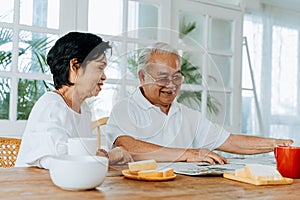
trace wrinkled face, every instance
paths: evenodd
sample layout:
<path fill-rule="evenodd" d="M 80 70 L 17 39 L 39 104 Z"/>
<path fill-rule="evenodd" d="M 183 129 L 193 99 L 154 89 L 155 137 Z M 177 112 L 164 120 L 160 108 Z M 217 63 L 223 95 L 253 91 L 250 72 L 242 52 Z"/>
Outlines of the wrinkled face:
<path fill-rule="evenodd" d="M 177 80 L 181 78 L 180 65 L 178 58 L 175 54 L 166 54 L 152 53 L 150 63 L 148 67 L 146 67 L 145 72 L 139 74 L 140 81 L 143 89 L 144 95 L 152 104 L 159 106 L 168 107 L 174 100 L 180 90 L 181 82 Z M 164 82 L 168 83 L 166 85 L 160 84 Z M 169 81 L 162 81 L 168 79 Z M 171 82 L 170 80 L 175 80 Z"/>
<path fill-rule="evenodd" d="M 107 60 L 104 54 L 102 54 L 102 55 L 95 59 L 87 62 L 85 68 L 80 67 L 76 83 L 76 86 L 83 94 L 84 92 L 86 97 L 97 96 L 100 91 L 101 91 L 101 87 L 103 84 L 104 80 L 106 80 L 106 76 L 104 71 L 107 65 Z"/>

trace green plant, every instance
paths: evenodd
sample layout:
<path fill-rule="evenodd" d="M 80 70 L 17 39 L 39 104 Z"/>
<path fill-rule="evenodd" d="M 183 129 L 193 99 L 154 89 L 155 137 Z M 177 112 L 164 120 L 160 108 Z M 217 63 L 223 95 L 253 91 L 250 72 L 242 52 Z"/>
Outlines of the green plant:
<path fill-rule="evenodd" d="M 183 18 L 180 18 L 179 27 L 179 38 L 181 39 L 185 37 L 185 36 L 189 34 L 195 29 L 196 29 L 196 22 L 191 22 L 187 23 L 185 17 L 181 17 Z"/>
<path fill-rule="evenodd" d="M 138 50 L 131 52 L 129 56 L 127 58 L 127 67 L 130 73 L 136 78 L 137 78 L 137 74 L 138 60 L 139 55 L 141 51 L 141 49 L 138 49 Z"/>
<path fill-rule="evenodd" d="M 18 54 L 19 58 L 30 55 L 29 57 L 30 61 L 28 62 L 21 63 L 22 67 L 21 68 L 31 72 L 40 72 L 45 73 L 46 61 L 46 52 L 49 46 L 52 41 L 49 41 L 49 38 L 32 34 L 32 39 L 28 39 L 28 34 L 30 33 L 22 32 L 19 39 L 20 43 L 18 50 Z M 39 81 L 35 80 L 19 79 L 18 84 L 18 103 L 17 110 L 18 114 L 17 119 L 28 119 L 29 114 L 34 104 L 37 100 L 45 91 L 49 91 L 51 89 L 51 85 L 47 84 L 44 80 Z M 13 38 L 13 31 L 10 29 L 0 28 L 0 47 L 2 46 L 0 53 L 0 69 L 5 70 L 9 70 L 9 68 L 12 63 L 12 54 L 10 50 L 4 50 L 6 45 L 11 45 Z M 0 94 L 0 119 L 6 119 L 8 118 L 10 95 L 10 85 L 8 79 L 0 78 L 1 89 Z"/>
<path fill-rule="evenodd" d="M 185 77 L 185 83 L 188 84 L 201 84 L 202 82 L 202 75 L 199 68 L 188 61 L 190 57 L 188 53 L 183 53 L 181 61 L 181 71 Z M 180 94 L 178 96 L 177 101 L 181 103 L 183 103 L 191 107 L 195 108 L 199 110 L 201 109 L 200 104 L 201 106 L 202 97 L 201 92 L 184 90 L 181 90 Z M 197 28 L 196 23 L 197 22 L 187 22 L 184 16 L 180 18 L 179 27 L 179 38 L 181 39 L 187 36 L 188 35 Z M 209 111 L 211 113 L 217 114 L 219 112 L 219 108 L 220 104 L 217 100 L 217 99 L 212 96 L 208 93 L 207 98 L 207 104 L 206 104 Z M 214 77 L 210 76 L 208 78 L 214 81 L 217 81 Z"/>
<path fill-rule="evenodd" d="M 0 77 L 0 106 L 1 104 L 0 111 L 0 119 L 7 119 L 8 117 L 8 111 L 10 98 L 9 88 L 9 84 L 7 79 L 1 79 Z"/>
<path fill-rule="evenodd" d="M 181 71 L 184 76 L 185 76 L 185 80 L 184 83 L 189 84 L 201 84 L 202 82 L 202 75 L 198 67 L 189 62 L 189 55 L 185 53 L 184 53 L 181 59 Z M 201 105 L 202 97 L 201 92 L 197 91 L 183 90 L 181 90 L 177 98 L 177 101 L 184 104 L 196 109 L 200 110 L 201 109 Z M 207 107 L 210 113 L 212 113 L 216 114 L 219 112 L 219 108 L 220 104 L 214 97 L 209 94 L 208 93 L 207 100 Z M 215 77 L 209 76 L 210 80 L 216 81 Z"/>

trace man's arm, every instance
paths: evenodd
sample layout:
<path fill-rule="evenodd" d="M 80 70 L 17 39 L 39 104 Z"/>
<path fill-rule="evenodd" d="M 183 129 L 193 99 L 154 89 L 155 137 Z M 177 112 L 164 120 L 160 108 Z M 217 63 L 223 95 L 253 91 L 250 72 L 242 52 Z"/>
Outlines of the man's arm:
<path fill-rule="evenodd" d="M 217 150 L 223 151 L 231 153 L 242 154 L 256 154 L 269 152 L 273 151 L 275 146 L 285 146 L 293 144 L 293 140 L 280 139 L 268 138 L 259 137 L 253 136 L 249 136 L 237 134 L 230 134 L 230 135 L 227 139 Z"/>
<path fill-rule="evenodd" d="M 154 159 L 159 162 L 159 161 L 163 162 L 176 162 L 180 161 L 195 162 L 208 162 L 212 164 L 218 163 L 222 164 L 227 163 L 227 160 L 223 157 L 207 149 L 192 149 L 174 148 L 170 148 L 157 145 L 139 140 L 133 138 L 129 136 L 119 136 L 115 141 L 114 145 L 123 147 L 127 151 L 131 154 L 134 160 Z"/>

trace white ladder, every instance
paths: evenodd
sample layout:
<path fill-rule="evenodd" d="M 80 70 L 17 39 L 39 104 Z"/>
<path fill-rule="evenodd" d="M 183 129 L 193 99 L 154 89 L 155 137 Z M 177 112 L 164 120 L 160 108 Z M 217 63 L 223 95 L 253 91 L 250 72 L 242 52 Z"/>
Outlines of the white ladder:
<path fill-rule="evenodd" d="M 251 79 L 252 84 L 252 88 L 242 88 L 242 90 L 248 90 L 253 92 L 255 103 L 256 111 L 258 119 L 258 123 L 260 134 L 264 134 L 264 127 L 263 123 L 262 118 L 260 107 L 258 101 L 257 95 L 255 82 L 253 73 L 251 61 L 250 56 L 249 50 L 248 46 L 247 37 L 243 37 L 243 45 L 244 45 L 246 49 L 247 57 L 249 68 Z"/>

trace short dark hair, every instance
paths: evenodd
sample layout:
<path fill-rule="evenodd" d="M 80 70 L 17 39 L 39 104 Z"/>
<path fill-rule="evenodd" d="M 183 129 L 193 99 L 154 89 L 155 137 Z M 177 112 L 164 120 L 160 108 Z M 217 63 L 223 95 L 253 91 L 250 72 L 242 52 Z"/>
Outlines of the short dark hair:
<path fill-rule="evenodd" d="M 80 64 L 84 67 L 83 63 L 96 58 L 102 54 L 108 49 L 111 48 L 108 42 L 104 42 L 101 37 L 90 33 L 70 32 L 57 40 L 55 44 L 50 50 L 47 56 L 47 64 L 49 65 L 51 72 L 53 76 L 54 84 L 55 88 L 58 89 L 63 85 L 75 85 L 68 80 L 69 71 L 69 66 L 70 60 L 76 58 Z"/>

